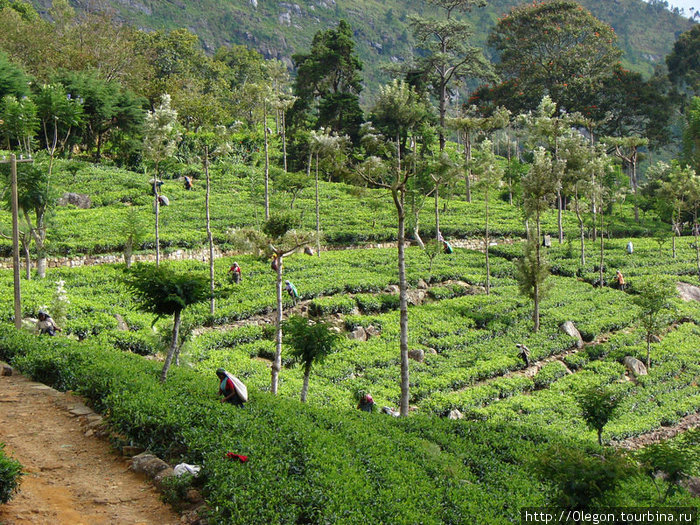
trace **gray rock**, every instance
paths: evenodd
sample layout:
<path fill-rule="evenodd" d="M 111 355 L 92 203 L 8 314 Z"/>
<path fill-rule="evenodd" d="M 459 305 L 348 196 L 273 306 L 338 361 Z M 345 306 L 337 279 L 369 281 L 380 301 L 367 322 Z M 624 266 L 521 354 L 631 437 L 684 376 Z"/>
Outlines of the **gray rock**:
<path fill-rule="evenodd" d="M 683 484 L 686 488 L 692 495 L 696 497 L 700 497 L 700 477 L 691 477 L 683 482 Z"/>
<path fill-rule="evenodd" d="M 464 418 L 464 416 L 459 410 L 455 409 L 454 409 L 449 412 L 448 418 L 452 420 L 459 420 Z"/>
<path fill-rule="evenodd" d="M 583 341 L 581 336 L 579 332 L 572 321 L 567 321 L 562 324 L 559 328 L 562 332 L 568 335 L 577 339 L 576 346 L 578 348 L 583 348 Z"/>
<path fill-rule="evenodd" d="M 423 362 L 425 357 L 425 353 L 423 349 L 413 349 L 408 351 L 408 355 L 409 359 L 412 359 L 418 362 Z"/>
<path fill-rule="evenodd" d="M 367 339 L 367 335 L 363 327 L 359 326 L 354 330 L 347 336 L 351 339 L 357 340 L 364 341 Z"/>
<path fill-rule="evenodd" d="M 143 453 L 133 457 L 131 463 L 131 468 L 134 472 L 146 474 L 149 478 L 155 478 L 160 473 L 166 469 L 170 469 L 171 470 L 168 464 L 153 454 Z"/>
<path fill-rule="evenodd" d="M 425 350 L 425 353 L 428 354 L 432 355 L 436 355 L 438 354 L 437 350 L 432 348 L 429 348 Z"/>
<path fill-rule="evenodd" d="M 58 199 L 58 205 L 61 206 L 73 205 L 81 209 L 87 209 L 91 208 L 92 203 L 90 198 L 88 195 L 69 192 L 65 192 L 62 197 Z"/>
<path fill-rule="evenodd" d="M 427 284 L 423 279 L 419 279 L 417 286 L 418 290 L 419 289 L 425 290 L 428 289 L 428 285 Z"/>
<path fill-rule="evenodd" d="M 426 290 L 419 289 L 415 290 L 407 290 L 407 298 L 408 304 L 415 306 L 421 305 L 424 301 L 427 294 Z"/>
<path fill-rule="evenodd" d="M 399 286 L 397 285 L 388 285 L 384 290 L 384 292 L 394 294 L 399 294 L 400 292 Z"/>
<path fill-rule="evenodd" d="M 10 376 L 13 374 L 13 370 L 11 366 L 4 364 L 3 364 L 0 370 L 0 376 Z"/>
<path fill-rule="evenodd" d="M 162 484 L 165 479 L 175 476 L 173 468 L 170 468 L 169 466 L 159 471 L 156 475 L 152 477 L 154 482 L 159 488 L 162 487 Z"/>
<path fill-rule="evenodd" d="M 657 335 L 651 335 L 650 340 L 653 343 L 660 343 L 661 341 L 660 337 Z"/>
<path fill-rule="evenodd" d="M 630 372 L 636 377 L 642 375 L 647 375 L 647 370 L 645 365 L 639 360 L 631 356 L 624 356 L 623 363 Z"/>

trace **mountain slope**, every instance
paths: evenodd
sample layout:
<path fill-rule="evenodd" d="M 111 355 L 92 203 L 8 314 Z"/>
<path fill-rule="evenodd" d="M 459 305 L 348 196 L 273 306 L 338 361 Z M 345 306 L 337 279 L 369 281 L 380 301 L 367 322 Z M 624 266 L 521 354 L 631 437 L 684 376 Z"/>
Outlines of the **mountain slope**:
<path fill-rule="evenodd" d="M 340 19 L 346 19 L 354 29 L 358 52 L 365 65 L 365 79 L 370 86 L 386 79 L 380 68 L 382 64 L 403 61 L 410 57 L 413 40 L 408 18 L 410 14 L 428 14 L 435 11 L 424 2 L 416 0 L 196 0 L 108 0 L 120 17 L 142 28 L 153 29 L 185 27 L 200 36 L 204 48 L 211 51 L 224 44 L 244 44 L 256 49 L 266 56 L 281 59 L 291 66 L 290 57 L 297 52 L 307 51 L 314 32 L 336 25 Z M 657 5 L 651 5 L 639 0 L 581 0 L 582 4 L 597 17 L 610 24 L 618 34 L 626 66 L 647 74 L 669 53 L 678 35 L 691 28 L 692 22 Z M 476 42 L 483 43 L 495 21 L 517 3 L 512 0 L 495 0 L 486 7 L 475 10 L 467 16 L 473 24 Z M 46 13 L 49 0 L 33 0 L 40 12 Z"/>

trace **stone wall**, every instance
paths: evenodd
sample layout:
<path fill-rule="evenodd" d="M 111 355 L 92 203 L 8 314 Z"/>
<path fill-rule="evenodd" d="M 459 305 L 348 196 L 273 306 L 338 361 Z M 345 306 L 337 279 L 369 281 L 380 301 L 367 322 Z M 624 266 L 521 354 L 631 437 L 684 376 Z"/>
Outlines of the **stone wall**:
<path fill-rule="evenodd" d="M 122 254 L 106 254 L 102 255 L 69 257 L 59 257 L 47 258 L 47 268 L 66 267 L 77 267 L 119 263 L 124 261 Z M 209 251 L 208 249 L 188 250 L 180 249 L 169 252 L 161 252 L 161 260 L 188 260 L 195 259 L 207 261 Z M 332 246 L 324 247 L 324 250 L 366 249 L 389 248 L 397 246 L 395 241 L 385 243 L 371 243 L 362 245 L 340 246 Z M 483 251 L 484 239 L 450 239 L 449 241 L 453 247 L 464 248 Z M 131 263 L 142 262 L 155 262 L 155 252 L 146 254 L 133 254 Z M 214 246 L 214 258 L 236 255 L 241 252 L 231 251 L 222 251 Z M 0 258 L 0 269 L 12 269 L 12 258 Z M 496 244 L 510 244 L 521 239 L 497 239 Z M 20 264 L 24 265 L 23 257 Z M 31 263 L 35 264 L 34 258 Z M 407 246 L 412 244 L 407 242 Z"/>

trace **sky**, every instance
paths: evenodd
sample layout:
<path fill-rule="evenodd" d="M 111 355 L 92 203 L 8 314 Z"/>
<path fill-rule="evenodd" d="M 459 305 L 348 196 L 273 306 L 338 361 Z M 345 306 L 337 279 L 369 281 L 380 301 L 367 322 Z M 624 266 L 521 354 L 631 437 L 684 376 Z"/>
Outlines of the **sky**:
<path fill-rule="evenodd" d="M 690 15 L 690 8 L 693 7 L 697 10 L 700 10 L 700 0 L 668 0 L 670 6 L 673 6 L 684 9 L 686 17 Z"/>

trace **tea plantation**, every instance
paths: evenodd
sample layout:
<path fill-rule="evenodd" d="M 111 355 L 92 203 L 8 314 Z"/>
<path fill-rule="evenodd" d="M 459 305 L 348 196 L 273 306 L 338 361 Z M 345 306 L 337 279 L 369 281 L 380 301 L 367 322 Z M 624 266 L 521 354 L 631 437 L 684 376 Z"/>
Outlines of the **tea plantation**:
<path fill-rule="evenodd" d="M 672 276 L 674 280 L 698 284 L 693 238 L 679 237 L 674 258 L 669 243 L 634 237 L 635 253 L 626 254 L 624 231 L 643 233 L 650 223 L 633 224 L 628 206 L 610 228 L 613 239 L 606 239 L 604 278 L 610 282 L 619 268 L 629 284 L 627 291 L 592 286 L 599 277 L 599 243 L 587 240 L 588 263 L 581 267 L 578 242 L 553 245 L 547 252 L 552 272 L 550 291 L 540 308 L 540 332 L 532 333 L 532 304 L 518 290 L 514 260 L 522 255 L 523 226 L 519 209 L 499 202 L 491 232 L 497 237 L 515 237 L 517 242 L 491 246 L 491 291 L 485 295 L 484 253 L 459 248 L 430 262 L 423 249 L 407 247 L 406 264 L 409 293 L 409 346 L 422 356 L 410 364 L 410 417 L 356 411 L 357 395 L 370 391 L 379 407 L 399 405 L 399 320 L 395 247 L 323 251 L 321 257 L 296 254 L 284 259 L 284 278 L 294 282 L 303 302 L 295 308 L 285 295 L 284 309 L 331 322 L 345 337 L 361 326 L 371 337 L 344 338 L 334 353 L 312 368 L 307 404 L 298 402 L 305 372 L 284 345 L 278 395 L 270 393 L 270 360 L 274 353 L 275 276 L 266 260 L 245 253 L 215 260 L 216 312 L 201 302 L 184 311 L 182 356 L 164 384 L 157 380 L 172 321 L 140 311 L 126 284 L 124 264 L 49 269 L 44 280 L 23 281 L 23 317 L 35 317 L 41 308 L 55 309 L 58 282 L 65 290 L 63 334 L 46 338 L 12 328 L 12 294 L 0 295 L 0 356 L 24 373 L 57 388 L 78 392 L 109 420 L 117 445 L 128 443 L 148 449 L 171 462 L 202 464 L 202 476 L 192 481 L 203 493 L 210 523 L 486 523 L 519 523 L 521 508 L 554 504 L 561 493 L 554 481 L 538 474 L 544 457 L 571 458 L 570 451 L 616 463 L 612 451 L 621 440 L 645 434 L 700 412 L 700 304 L 678 300 L 658 343 L 652 344 L 650 373 L 634 378 L 622 363 L 626 355 L 645 360 L 646 345 L 635 300 L 636 285 L 648 277 Z M 61 184 L 92 196 L 92 209 L 58 208 L 48 237 L 54 254 L 101 253 L 120 249 L 126 200 L 150 218 L 151 198 L 145 176 L 122 170 L 84 165 L 74 173 L 60 170 Z M 391 203 L 385 193 L 327 182 L 322 185 L 321 214 L 326 243 L 337 245 L 395 240 Z M 624 475 L 607 490 L 584 489 L 598 506 L 697 506 L 697 499 L 680 486 L 662 501 L 656 484 L 669 483 L 646 475 L 641 460 L 628 456 Z M 251 204 L 250 181 L 236 171 L 215 173 L 212 212 L 215 241 L 226 249 L 231 226 L 258 225 L 261 210 Z M 177 181 L 165 181 L 164 190 L 172 204 L 162 210 L 162 238 L 169 247 L 203 247 L 203 189 L 186 192 Z M 479 198 L 470 204 L 455 198 L 440 219 L 447 238 L 477 236 L 483 231 Z M 581 414 L 580 396 L 594 387 L 606 387 L 619 404 L 602 431 L 602 448 Z M 219 403 L 215 370 L 223 366 L 247 384 L 250 398 L 243 409 Z M 313 228 L 313 191 L 304 190 L 295 202 L 303 227 Z M 209 265 L 199 259 L 163 263 L 176 271 L 206 274 Z M 242 284 L 230 284 L 226 272 L 234 260 L 242 266 Z M 575 323 L 585 344 L 559 330 L 566 320 Z M 577 223 L 565 212 L 566 235 L 575 238 Z M 531 367 L 520 358 L 517 343 L 529 347 Z M 0 283 L 6 291 L 12 287 L 11 271 L 1 272 Z M 424 235 L 430 237 L 431 210 L 423 210 Z M 286 207 L 289 197 L 276 192 L 272 205 Z M 249 456 L 246 464 L 230 460 L 226 452 Z M 550 212 L 544 226 L 555 232 L 556 216 Z M 687 475 L 699 475 L 698 466 L 689 462 Z M 445 417 L 456 409 L 464 419 Z M 152 240 L 146 239 L 140 249 L 147 251 Z"/>

